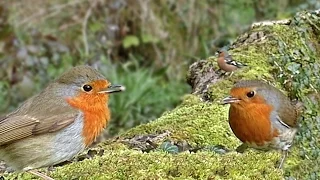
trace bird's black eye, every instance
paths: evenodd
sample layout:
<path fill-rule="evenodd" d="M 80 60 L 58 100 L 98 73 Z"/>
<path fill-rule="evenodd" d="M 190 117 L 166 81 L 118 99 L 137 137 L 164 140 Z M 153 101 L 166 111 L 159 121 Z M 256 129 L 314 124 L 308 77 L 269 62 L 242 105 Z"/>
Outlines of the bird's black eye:
<path fill-rule="evenodd" d="M 83 90 L 87 92 L 90 92 L 92 90 L 92 86 L 91 85 L 87 85 L 87 84 L 83 86 Z"/>
<path fill-rule="evenodd" d="M 247 93 L 247 97 L 252 98 L 255 94 L 255 92 L 253 91 L 251 91 Z"/>

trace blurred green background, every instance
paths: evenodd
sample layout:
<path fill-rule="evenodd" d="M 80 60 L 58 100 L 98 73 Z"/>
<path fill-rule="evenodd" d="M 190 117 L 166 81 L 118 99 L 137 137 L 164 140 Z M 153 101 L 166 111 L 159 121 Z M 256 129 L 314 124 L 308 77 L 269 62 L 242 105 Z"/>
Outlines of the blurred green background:
<path fill-rule="evenodd" d="M 195 61 L 213 55 L 218 48 L 229 45 L 234 38 L 248 29 L 254 21 L 283 19 L 291 16 L 297 12 L 303 10 L 320 8 L 320 0 L 283 0 L 279 1 L 265 0 L 236 0 L 232 1 L 216 0 L 115 0 L 44 0 L 12 1 L 6 0 L 0 2 L 0 115 L 12 111 L 24 100 L 38 92 L 54 79 L 67 69 L 78 64 L 88 64 L 98 68 L 112 83 L 125 85 L 128 91 L 112 95 L 110 104 L 112 111 L 112 120 L 109 131 L 112 136 L 134 126 L 156 119 L 164 112 L 173 108 L 177 105 L 184 94 L 189 93 L 190 89 L 185 81 L 185 76 L 189 65 Z"/>

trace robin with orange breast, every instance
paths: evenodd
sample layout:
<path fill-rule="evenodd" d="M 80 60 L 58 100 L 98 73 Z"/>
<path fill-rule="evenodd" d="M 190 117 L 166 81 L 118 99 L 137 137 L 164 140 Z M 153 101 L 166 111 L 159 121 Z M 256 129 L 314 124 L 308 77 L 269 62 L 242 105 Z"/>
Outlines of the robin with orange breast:
<path fill-rule="evenodd" d="M 125 90 L 124 86 L 118 85 L 111 85 L 109 81 L 101 74 L 96 70 L 88 66 L 77 66 L 64 73 L 57 79 L 46 87 L 43 91 L 27 100 L 16 110 L 0 120 L 0 159 L 4 161 L 18 171 L 28 171 L 45 179 L 52 179 L 32 169 L 51 166 L 70 159 L 88 147 L 102 131 L 106 126 L 110 118 L 110 112 L 107 106 L 110 93 L 119 92 Z"/>
<path fill-rule="evenodd" d="M 232 57 L 227 51 L 223 50 L 219 50 L 217 51 L 218 55 L 217 62 L 219 68 L 224 71 L 227 72 L 231 72 L 231 73 L 239 68 L 241 68 L 248 65 L 241 63 L 240 63 L 232 59 Z"/>
<path fill-rule="evenodd" d="M 238 149 L 243 149 L 247 147 L 252 147 L 256 149 L 264 150 L 275 149 L 282 150 L 283 156 L 280 162 L 279 168 L 282 168 L 284 162 L 287 155 L 288 151 L 292 144 L 297 130 L 298 110 L 286 96 L 278 89 L 261 81 L 255 80 L 244 80 L 235 84 L 230 93 L 231 96 L 222 100 L 223 104 L 230 104 L 229 115 L 229 123 L 231 128 L 234 133 L 243 143 Z"/>

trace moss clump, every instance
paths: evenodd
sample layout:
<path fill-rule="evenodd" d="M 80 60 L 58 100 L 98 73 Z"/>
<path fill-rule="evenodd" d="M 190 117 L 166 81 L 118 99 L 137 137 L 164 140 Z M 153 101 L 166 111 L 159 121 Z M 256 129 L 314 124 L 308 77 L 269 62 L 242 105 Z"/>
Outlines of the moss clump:
<path fill-rule="evenodd" d="M 175 141 L 186 141 L 192 146 L 204 146 L 221 144 L 222 145 L 226 145 L 228 147 L 233 147 L 238 144 L 238 140 L 233 136 L 228 124 L 227 119 L 227 107 L 219 105 L 216 103 L 199 103 L 195 104 L 185 105 L 175 109 L 151 123 L 141 125 L 126 132 L 120 137 L 126 138 L 131 137 L 138 134 L 153 134 L 165 131 L 169 131 L 171 134 L 171 139 Z M 190 96 L 184 100 L 187 101 L 191 99 L 195 96 Z"/>
<path fill-rule="evenodd" d="M 271 153 L 262 154 L 250 151 L 246 154 L 229 153 L 221 156 L 211 152 L 186 153 L 182 153 L 175 155 L 169 154 L 162 152 L 143 153 L 138 151 L 126 150 L 124 151 L 108 152 L 100 158 L 91 160 L 86 160 L 82 162 L 69 165 L 62 168 L 58 168 L 54 173 L 50 174 L 57 179 L 76 179 L 86 177 L 86 179 L 209 179 L 279 179 L 282 175 L 281 170 L 275 169 L 273 168 L 276 157 Z"/>
<path fill-rule="evenodd" d="M 270 62 L 275 65 L 275 73 L 278 80 L 286 89 L 289 93 L 289 96 L 293 98 L 297 98 L 304 104 L 305 110 L 299 122 L 300 127 L 295 143 L 299 153 L 300 161 L 301 159 L 299 166 L 286 170 L 286 176 L 292 176 L 301 179 L 320 179 L 320 148 L 319 144 L 320 130 L 320 102 L 318 98 L 312 99 L 319 95 L 318 91 L 320 88 L 320 68 L 320 63 L 319 59 L 320 53 L 319 39 L 320 29 L 320 14 L 318 10 L 317 12 L 302 12 L 295 16 L 291 23 L 291 26 L 273 26 L 272 31 L 273 31 L 277 46 L 276 52 L 270 56 Z"/>

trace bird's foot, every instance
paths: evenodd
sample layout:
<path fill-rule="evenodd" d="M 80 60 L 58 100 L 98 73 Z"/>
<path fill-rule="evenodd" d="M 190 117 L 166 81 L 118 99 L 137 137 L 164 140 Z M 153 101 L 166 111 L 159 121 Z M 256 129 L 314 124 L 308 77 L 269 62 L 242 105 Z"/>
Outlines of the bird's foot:
<path fill-rule="evenodd" d="M 283 154 L 279 165 L 278 168 L 281 169 L 282 169 L 284 163 L 288 154 L 288 151 L 287 150 L 283 150 L 282 153 Z"/>
<path fill-rule="evenodd" d="M 219 78 L 220 78 L 226 75 L 228 73 L 226 72 L 225 72 L 220 69 L 216 72 L 219 76 Z"/>

